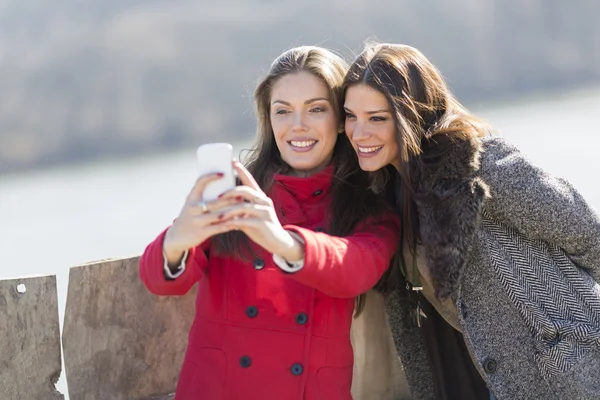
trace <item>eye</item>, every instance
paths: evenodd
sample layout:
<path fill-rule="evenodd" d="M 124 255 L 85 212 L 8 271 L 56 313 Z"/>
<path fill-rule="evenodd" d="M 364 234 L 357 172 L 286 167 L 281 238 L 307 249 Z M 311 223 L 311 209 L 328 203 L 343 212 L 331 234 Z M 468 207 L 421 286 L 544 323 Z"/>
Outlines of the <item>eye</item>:
<path fill-rule="evenodd" d="M 284 109 L 280 109 L 276 110 L 275 114 L 280 115 L 286 114 L 290 112 L 289 111 Z"/>
<path fill-rule="evenodd" d="M 369 119 L 374 122 L 379 122 L 386 121 L 387 119 L 386 117 L 382 116 L 373 116 Z"/>
<path fill-rule="evenodd" d="M 326 110 L 326 108 L 321 106 L 316 106 L 318 107 L 312 107 L 314 108 L 310 109 L 310 112 L 316 113 L 325 112 Z"/>
<path fill-rule="evenodd" d="M 348 119 L 354 119 L 357 117 L 351 113 L 347 112 L 345 114 L 345 118 Z"/>

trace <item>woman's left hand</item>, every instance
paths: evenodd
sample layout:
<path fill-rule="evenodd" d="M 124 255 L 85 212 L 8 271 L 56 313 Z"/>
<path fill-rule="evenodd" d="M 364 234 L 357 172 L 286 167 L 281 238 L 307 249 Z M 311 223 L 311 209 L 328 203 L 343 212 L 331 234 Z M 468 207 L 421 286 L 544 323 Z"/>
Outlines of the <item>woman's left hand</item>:
<path fill-rule="evenodd" d="M 277 217 L 273 202 L 261 189 L 248 170 L 240 162 L 234 162 L 234 166 L 243 185 L 226 192 L 221 199 L 241 197 L 247 201 L 232 206 L 223 211 L 220 224 L 226 225 L 232 229 L 243 231 L 250 239 L 271 253 L 279 255 L 289 262 L 299 261 L 304 258 L 304 246 L 300 243 L 287 231 L 283 228 Z"/>

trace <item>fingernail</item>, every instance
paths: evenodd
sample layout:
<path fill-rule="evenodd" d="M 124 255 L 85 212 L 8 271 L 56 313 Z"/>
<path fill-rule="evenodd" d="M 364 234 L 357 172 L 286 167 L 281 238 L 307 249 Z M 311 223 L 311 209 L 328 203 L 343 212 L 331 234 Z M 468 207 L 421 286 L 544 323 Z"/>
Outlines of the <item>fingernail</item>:
<path fill-rule="evenodd" d="M 243 199 L 243 197 L 241 196 L 237 196 L 235 199 L 238 201 L 242 201 Z"/>
<path fill-rule="evenodd" d="M 225 175 L 222 173 L 217 173 L 218 178 L 219 177 L 223 177 Z"/>
<path fill-rule="evenodd" d="M 224 214 L 220 214 L 218 217 L 219 221 L 220 220 L 224 217 Z"/>
<path fill-rule="evenodd" d="M 225 193 L 221 193 L 223 194 L 219 194 L 218 197 L 219 198 L 223 197 Z"/>

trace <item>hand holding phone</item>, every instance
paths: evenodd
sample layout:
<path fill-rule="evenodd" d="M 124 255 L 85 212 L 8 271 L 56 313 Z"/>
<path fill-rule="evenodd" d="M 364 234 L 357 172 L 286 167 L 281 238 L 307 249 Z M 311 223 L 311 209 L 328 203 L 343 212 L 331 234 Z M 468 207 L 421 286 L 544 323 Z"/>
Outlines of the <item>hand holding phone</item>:
<path fill-rule="evenodd" d="M 209 183 L 204 190 L 202 200 L 208 202 L 217 199 L 219 195 L 234 188 L 236 184 L 232 162 L 233 160 L 233 148 L 231 144 L 227 143 L 210 143 L 199 146 L 196 152 L 199 176 L 215 173 L 222 173 L 223 177 L 215 181 Z"/>

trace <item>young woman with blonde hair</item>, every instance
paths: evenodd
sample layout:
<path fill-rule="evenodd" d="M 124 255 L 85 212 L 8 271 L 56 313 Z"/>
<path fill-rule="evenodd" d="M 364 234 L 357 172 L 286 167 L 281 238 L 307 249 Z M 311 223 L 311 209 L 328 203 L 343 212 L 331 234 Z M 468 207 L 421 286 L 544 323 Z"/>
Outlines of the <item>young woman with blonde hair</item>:
<path fill-rule="evenodd" d="M 358 166 L 356 155 L 343 131 L 341 103 L 341 87 L 347 66 L 342 59 L 329 51 L 316 47 L 300 47 L 289 50 L 277 58 L 254 92 L 258 125 L 255 148 L 246 166 L 234 163 L 241 184 L 213 202 L 203 202 L 202 195 L 205 184 L 220 177 L 213 175 L 200 177 L 189 194 L 178 218 L 146 248 L 140 262 L 141 278 L 151 292 L 160 295 L 182 295 L 198 282 L 196 313 L 176 394 L 176 400 L 207 399 L 310 399 L 351 400 L 353 360 L 350 331 L 356 300 L 373 287 L 387 269 L 398 244 L 399 220 L 385 201 L 369 191 L 367 175 Z"/>

